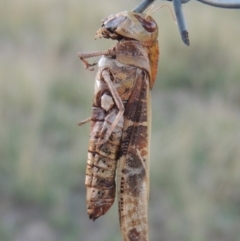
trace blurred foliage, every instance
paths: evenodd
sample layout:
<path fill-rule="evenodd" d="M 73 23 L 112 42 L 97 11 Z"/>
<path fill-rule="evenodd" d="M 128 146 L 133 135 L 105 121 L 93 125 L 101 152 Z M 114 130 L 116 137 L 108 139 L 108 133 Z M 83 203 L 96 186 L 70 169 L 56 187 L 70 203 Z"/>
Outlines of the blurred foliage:
<path fill-rule="evenodd" d="M 114 43 L 108 40 L 94 41 L 94 34 L 100 25 L 100 20 L 113 13 L 133 8 L 139 1 L 116 1 L 102 0 L 100 5 L 93 1 L 73 0 L 32 1 L 24 0 L 20 2 L 10 0 L 0 2 L 0 138 L 0 241 L 36 241 L 40 240 L 57 241 L 94 240 L 121 241 L 116 203 L 112 209 L 103 217 L 95 222 L 89 221 L 86 213 L 84 180 L 89 130 L 88 125 L 78 128 L 77 123 L 90 115 L 95 72 L 87 72 L 77 58 L 77 52 L 101 50 L 106 49 Z M 167 10 L 156 11 L 153 15 L 159 26 L 159 39 L 161 50 L 158 78 L 153 91 L 153 118 L 151 156 L 151 188 L 149 212 L 150 232 L 150 241 L 200 241 L 204 240 L 219 241 L 238 241 L 240 234 L 240 145 L 240 45 L 239 11 L 213 8 L 193 1 L 185 6 L 185 14 L 189 27 L 191 46 L 186 48 L 182 43 L 176 26 Z"/>

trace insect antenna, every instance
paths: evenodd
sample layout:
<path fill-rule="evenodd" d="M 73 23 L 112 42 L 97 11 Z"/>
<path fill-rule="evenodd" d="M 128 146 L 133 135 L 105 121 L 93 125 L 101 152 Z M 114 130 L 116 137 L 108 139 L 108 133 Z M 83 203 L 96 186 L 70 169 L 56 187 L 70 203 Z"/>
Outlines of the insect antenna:
<path fill-rule="evenodd" d="M 145 10 L 147 11 L 146 14 L 148 17 L 150 15 L 152 10 L 154 6 L 154 4 L 149 5 L 151 6 L 147 6 L 149 7 Z"/>
<path fill-rule="evenodd" d="M 150 15 L 156 11 L 164 7 L 167 7 L 170 12 L 173 19 L 175 23 L 177 23 L 176 19 L 171 8 L 170 9 L 169 5 L 165 4 L 160 6 L 159 6 L 152 10 L 153 6 L 152 4 L 149 8 L 149 10 L 146 14 L 145 19 Z"/>

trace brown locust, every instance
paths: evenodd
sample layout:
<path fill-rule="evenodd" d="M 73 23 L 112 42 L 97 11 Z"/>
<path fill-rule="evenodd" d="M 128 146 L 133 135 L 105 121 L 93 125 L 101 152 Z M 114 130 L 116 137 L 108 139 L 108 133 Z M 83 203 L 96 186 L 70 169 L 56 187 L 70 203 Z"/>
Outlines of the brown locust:
<path fill-rule="evenodd" d="M 112 15 L 103 20 L 102 27 L 96 32 L 96 38 L 109 38 L 118 41 L 114 46 L 105 51 L 99 52 L 78 54 L 87 69 L 92 69 L 95 64 L 88 63 L 87 58 L 101 56 L 98 64 L 92 108 L 92 116 L 79 124 L 91 121 L 91 126 L 86 175 L 87 201 L 87 211 L 90 218 L 94 220 L 107 212 L 113 203 L 115 196 L 115 175 L 117 171 L 117 187 L 120 225 L 124 241 L 148 241 L 148 207 L 149 185 L 149 149 L 151 118 L 151 100 L 150 91 L 154 84 L 157 72 L 159 53 L 158 40 L 158 26 L 152 17 L 146 14 L 127 11 Z"/>

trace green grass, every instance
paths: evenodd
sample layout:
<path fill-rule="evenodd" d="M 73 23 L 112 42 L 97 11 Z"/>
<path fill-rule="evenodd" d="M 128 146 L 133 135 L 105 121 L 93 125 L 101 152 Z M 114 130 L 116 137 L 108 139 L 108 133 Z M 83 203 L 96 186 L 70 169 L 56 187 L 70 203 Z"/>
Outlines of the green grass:
<path fill-rule="evenodd" d="M 24 0 L 20 2 L 11 0 L 0 3 L 0 138 L 0 241 L 21 241 L 44 240 L 53 241 L 98 240 L 121 241 L 116 203 L 106 215 L 93 223 L 87 217 L 85 205 L 85 188 L 84 184 L 89 128 L 89 124 L 78 128 L 77 123 L 90 115 L 95 73 L 86 71 L 77 57 L 77 52 L 104 50 L 114 44 L 110 41 L 102 40 L 94 41 L 95 32 L 101 24 L 100 20 L 112 13 L 132 8 L 140 1 L 111 1 L 103 0 L 99 6 L 91 1 L 36 1 Z M 150 232 L 150 241 L 208 241 L 239 241 L 240 211 L 239 207 L 240 193 L 240 151 L 239 147 L 240 139 L 240 83 L 239 12 L 212 8 L 202 4 L 192 2 L 185 7 L 185 14 L 189 27 L 191 46 L 186 48 L 181 41 L 177 28 L 167 10 L 158 11 L 153 14 L 159 26 L 159 39 L 161 50 L 158 77 L 153 92 L 153 117 L 151 156 L 151 188 L 149 212 Z"/>

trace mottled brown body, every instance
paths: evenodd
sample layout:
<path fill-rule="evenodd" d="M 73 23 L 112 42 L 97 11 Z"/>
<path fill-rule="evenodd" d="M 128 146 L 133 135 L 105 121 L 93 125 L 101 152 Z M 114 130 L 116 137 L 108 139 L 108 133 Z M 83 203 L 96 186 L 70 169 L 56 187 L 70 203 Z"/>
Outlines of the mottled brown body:
<path fill-rule="evenodd" d="M 104 113 L 104 109 L 100 107 L 93 107 L 92 118 L 89 147 L 88 152 L 88 158 L 87 163 L 85 184 L 87 188 L 87 211 L 90 218 L 94 220 L 100 216 L 106 213 L 113 203 L 115 196 L 115 172 L 117 163 L 116 160 L 117 160 L 122 133 L 123 123 L 123 117 L 119 122 L 111 134 L 108 140 L 102 143 L 104 136 L 102 136 L 104 132 L 108 129 L 114 119 L 115 119 L 117 110 L 114 108 L 107 114 Z"/>
<path fill-rule="evenodd" d="M 123 115 L 121 115 L 120 119 L 109 136 L 106 139 L 107 132 L 113 123 L 119 111 L 117 106 L 114 102 L 114 98 L 105 82 L 102 74 L 104 70 L 108 72 L 110 76 L 114 76 L 112 83 L 123 103 L 128 100 L 132 90 L 134 88 L 138 72 L 136 67 L 121 64 L 115 59 L 104 56 L 103 55 L 98 64 L 99 70 L 96 77 L 94 101 L 93 102 L 92 121 L 90 135 L 86 176 L 87 196 L 87 210 L 90 218 L 94 220 L 100 216 L 106 213 L 113 203 L 115 196 L 115 172 L 119 155 L 124 119 Z"/>
<path fill-rule="evenodd" d="M 98 66 L 99 70 L 97 74 L 96 78 L 90 141 L 89 148 L 89 154 L 86 177 L 88 213 L 91 219 L 95 219 L 106 212 L 113 203 L 115 194 L 115 183 L 114 178 L 117 164 L 117 183 L 120 223 L 122 234 L 124 241 L 148 241 L 148 207 L 149 185 L 149 148 L 151 113 L 150 98 L 150 90 L 153 86 L 156 77 L 158 58 L 159 57 L 157 38 L 158 32 L 156 23 L 150 16 L 129 12 L 124 12 L 114 15 L 112 15 L 103 21 L 103 25 L 97 32 L 95 36 L 120 40 L 114 47 L 104 52 L 99 52 L 103 55 L 99 61 Z M 98 54 L 94 53 L 92 54 L 78 54 L 86 67 L 92 66 L 84 59 Z M 107 104 L 102 99 L 108 99 Z M 102 98 L 107 95 L 110 98 Z M 103 160 L 106 160 L 103 167 Z"/>

